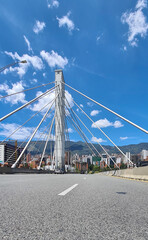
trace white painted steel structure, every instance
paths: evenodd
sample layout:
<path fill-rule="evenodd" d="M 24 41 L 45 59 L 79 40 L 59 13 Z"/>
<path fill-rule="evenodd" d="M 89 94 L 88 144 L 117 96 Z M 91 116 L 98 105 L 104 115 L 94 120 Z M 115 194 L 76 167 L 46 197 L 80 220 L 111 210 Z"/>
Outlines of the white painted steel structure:
<path fill-rule="evenodd" d="M 65 169 L 65 87 L 63 83 L 64 82 L 63 71 L 61 70 L 56 70 L 55 73 L 55 94 L 59 96 L 55 99 L 55 161 L 56 163 L 55 168 L 58 169 Z"/>
<path fill-rule="evenodd" d="M 55 168 L 58 169 L 65 169 L 65 126 L 66 128 L 65 121 L 65 108 L 66 106 L 68 114 L 66 118 L 70 121 L 81 137 L 85 142 L 94 155 L 98 154 L 100 157 L 101 155 L 82 130 L 79 124 L 79 121 L 84 126 L 94 139 L 95 137 L 89 129 L 70 106 L 68 101 L 65 97 L 65 85 L 86 98 L 92 101 L 98 105 L 113 113 L 115 115 L 119 117 L 145 133 L 148 134 L 148 131 L 139 126 L 125 118 L 108 108 L 89 97 L 77 90 L 65 83 L 63 74 L 63 70 L 55 70 L 55 86 L 38 96 L 4 116 L 4 117 L 0 118 L 0 122 L 4 121 L 7 118 L 33 103 L 38 100 L 45 97 L 45 96 L 50 95 L 54 90 L 55 96 L 51 102 L 50 101 L 44 106 L 36 113 L 32 115 L 29 119 L 11 133 L 8 137 L 3 140 L 0 144 L 5 141 L 32 119 L 39 113 L 48 106 L 48 108 L 38 125 L 30 136 L 28 136 L 26 140 L 28 141 L 20 155 L 15 162 L 11 167 L 14 168 L 17 166 L 22 156 L 39 129 L 42 124 L 47 118 L 49 116 L 49 112 L 53 110 L 52 105 L 53 107 L 55 103 L 55 117 L 53 117 L 53 121 L 52 121 L 43 151 L 43 152 L 39 166 L 39 170 L 40 169 L 46 150 L 49 138 L 50 137 L 54 121 L 55 118 L 55 144 L 54 148 Z M 130 159 L 131 158 L 127 156 L 121 150 L 110 138 L 102 129 L 97 126 L 96 127 L 116 148 L 126 159 L 133 167 L 134 165 Z M 74 105 L 76 105 L 81 112 L 94 124 L 96 124 L 81 107 L 73 100 Z M 113 161 L 117 168 L 119 168 L 112 158 L 108 153 L 104 147 L 98 142 L 99 145 L 107 155 Z M 39 86 L 21 91 L 22 92 L 32 90 L 36 88 L 41 87 L 48 85 L 49 84 L 44 84 Z M 3 96 L 0 98 L 4 98 L 13 95 L 21 93 L 17 92 L 9 95 Z M 0 149 L 0 159 L 3 160 L 2 149 Z M 65 105 L 65 99 L 67 102 Z M 38 142 L 36 141 L 34 145 Z M 20 144 L 19 148 L 22 146 Z M 67 127 L 66 131 L 69 128 Z M 94 153 L 93 148 L 95 151 Z"/>

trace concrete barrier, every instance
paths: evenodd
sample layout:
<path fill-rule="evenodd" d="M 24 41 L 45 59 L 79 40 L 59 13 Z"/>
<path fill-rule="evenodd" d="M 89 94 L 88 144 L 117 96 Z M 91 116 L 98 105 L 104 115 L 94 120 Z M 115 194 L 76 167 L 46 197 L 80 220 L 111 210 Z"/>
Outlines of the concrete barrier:
<path fill-rule="evenodd" d="M 113 171 L 104 172 L 103 174 L 111 176 L 115 176 L 120 177 L 133 179 L 142 180 L 148 181 L 148 166 L 144 166 L 146 167 L 141 167 L 130 169 L 117 170 Z"/>
<path fill-rule="evenodd" d="M 41 170 L 33 169 L 17 168 L 13 168 L 13 169 L 9 167 L 0 167 L 0 174 L 17 174 L 15 173 L 20 174 L 18 173 L 23 174 L 46 174 L 53 173 L 52 171 L 48 170 Z"/>

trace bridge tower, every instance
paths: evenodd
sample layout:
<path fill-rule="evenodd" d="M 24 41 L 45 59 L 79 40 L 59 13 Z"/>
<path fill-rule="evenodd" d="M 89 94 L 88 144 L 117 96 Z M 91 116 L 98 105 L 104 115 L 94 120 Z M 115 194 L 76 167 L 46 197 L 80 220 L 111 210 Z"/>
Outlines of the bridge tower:
<path fill-rule="evenodd" d="M 65 169 L 65 87 L 63 83 L 61 82 L 64 82 L 63 71 L 61 70 L 55 70 L 55 96 L 57 96 L 56 100 L 55 101 L 55 168 L 58 169 Z"/>

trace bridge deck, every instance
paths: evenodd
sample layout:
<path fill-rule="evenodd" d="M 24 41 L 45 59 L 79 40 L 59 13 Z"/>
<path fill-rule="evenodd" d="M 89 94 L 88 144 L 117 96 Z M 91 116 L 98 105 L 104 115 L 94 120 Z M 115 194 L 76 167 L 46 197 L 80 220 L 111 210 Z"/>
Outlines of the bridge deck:
<path fill-rule="evenodd" d="M 147 202 L 148 196 L 148 182 L 133 181 L 103 176 L 97 174 L 95 175 L 0 175 L 0 202 L 1 210 L 0 233 L 1 239 L 21 239 L 40 239 L 49 240 L 53 239 L 60 240 L 70 239 L 75 240 L 89 239 L 93 240 L 97 239 L 118 239 L 141 240 L 148 239 L 148 206 Z M 66 191 L 66 194 L 58 195 L 71 187 L 71 189 Z"/>

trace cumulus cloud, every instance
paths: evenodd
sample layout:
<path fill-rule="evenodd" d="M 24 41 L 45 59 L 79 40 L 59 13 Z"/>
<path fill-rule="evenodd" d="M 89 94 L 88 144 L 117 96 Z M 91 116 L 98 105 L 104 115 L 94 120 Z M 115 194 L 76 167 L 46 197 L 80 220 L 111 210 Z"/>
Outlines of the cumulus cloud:
<path fill-rule="evenodd" d="M 49 94 L 40 99 L 34 104 L 29 108 L 33 111 L 38 111 L 50 102 L 51 102 L 51 104 L 50 104 L 44 108 L 43 113 L 46 111 L 47 111 L 47 110 L 52 103 L 52 102 L 50 101 L 53 101 L 55 97 L 55 91 L 54 91 Z M 71 94 L 66 90 L 65 92 L 65 96 L 68 101 L 71 108 L 72 108 L 74 104 L 73 103 L 73 99 Z M 44 92 L 38 91 L 36 95 L 36 97 L 37 97 L 43 93 Z M 55 105 L 53 103 L 52 110 L 56 109 L 55 108 Z M 68 107 L 66 100 L 65 99 L 65 103 L 67 106 Z"/>
<path fill-rule="evenodd" d="M 71 133 L 75 132 L 74 131 L 72 128 L 68 128 L 67 130 L 66 128 L 66 132 Z"/>
<path fill-rule="evenodd" d="M 80 104 L 80 107 L 83 108 L 84 107 L 83 104 Z"/>
<path fill-rule="evenodd" d="M 35 129 L 35 127 L 23 127 L 21 128 L 13 134 L 11 138 L 19 140 L 25 140 L 30 137 L 33 132 Z M 0 123 L 0 136 L 7 137 L 14 131 L 18 128 L 20 127 L 20 125 L 15 123 L 10 123 L 4 124 Z M 34 139 L 35 139 L 40 137 L 40 141 L 41 139 L 42 141 L 45 136 L 42 134 L 44 130 L 42 129 L 40 130 L 38 130 L 34 137 Z M 51 139 L 54 139 L 54 137 L 55 136 L 51 135 Z"/>
<path fill-rule="evenodd" d="M 27 45 L 28 49 L 28 51 L 32 52 L 33 54 L 33 51 L 31 47 L 30 43 L 26 36 L 24 34 L 24 39 Z"/>
<path fill-rule="evenodd" d="M 1 84 L 0 87 L 0 92 L 4 92 L 8 95 L 16 92 L 23 91 L 24 89 L 24 87 L 22 81 L 14 83 L 13 83 L 11 88 L 6 84 Z M 23 104 L 27 102 L 25 99 L 25 95 L 24 93 L 21 93 L 14 95 L 4 98 L 5 103 L 17 104 L 18 103 L 23 103 Z"/>
<path fill-rule="evenodd" d="M 127 140 L 129 138 L 127 137 L 120 137 L 120 140 Z"/>
<path fill-rule="evenodd" d="M 92 102 L 87 102 L 87 106 L 92 107 L 94 106 L 94 103 Z"/>
<path fill-rule="evenodd" d="M 64 58 L 61 56 L 56 52 L 55 53 L 52 49 L 51 53 L 47 52 L 46 53 L 43 49 L 40 53 L 41 57 L 48 63 L 49 67 L 51 67 L 52 68 L 57 66 L 63 68 L 68 64 L 68 60 L 65 56 Z"/>
<path fill-rule="evenodd" d="M 0 136 L 8 137 L 11 133 L 17 129 L 20 125 L 19 125 L 15 123 L 8 123 L 6 124 L 0 124 Z M 34 128 L 28 127 L 22 127 L 22 128 L 18 130 L 18 131 L 13 134 L 13 139 L 22 140 L 27 138 L 31 133 L 32 131 L 33 133 Z"/>
<path fill-rule="evenodd" d="M 99 143 L 106 142 L 106 140 L 104 140 L 101 138 L 92 137 L 91 141 L 95 143 Z"/>
<path fill-rule="evenodd" d="M 104 118 L 105 119 L 101 119 L 92 124 L 92 126 L 90 127 L 94 128 L 98 128 L 96 127 L 102 128 L 109 127 L 113 126 L 115 128 L 119 128 L 125 126 L 119 121 L 115 121 L 114 123 L 109 121 L 108 119 Z"/>
<path fill-rule="evenodd" d="M 119 121 L 115 121 L 113 124 L 113 125 L 115 128 L 119 128 L 125 126 Z"/>
<path fill-rule="evenodd" d="M 130 45 L 134 47 L 134 46 L 138 46 L 138 38 L 136 37 L 141 36 L 142 38 L 146 37 L 148 29 L 148 25 L 147 20 L 143 12 L 143 9 L 146 8 L 147 8 L 147 0 L 138 0 L 134 11 L 127 11 L 124 13 L 123 14 L 121 18 L 121 22 L 124 24 L 128 24 L 129 29 L 128 34 L 128 41 Z"/>
<path fill-rule="evenodd" d="M 127 47 L 125 46 L 123 46 L 123 51 L 127 51 Z"/>
<path fill-rule="evenodd" d="M 99 114 L 99 112 L 102 112 L 98 110 L 94 110 L 92 111 L 91 111 L 90 115 L 93 116 L 95 116 Z"/>
<path fill-rule="evenodd" d="M 47 0 L 47 4 L 48 8 L 54 8 L 52 7 L 58 8 L 59 6 L 59 1 L 55 0 Z"/>
<path fill-rule="evenodd" d="M 42 31 L 44 30 L 42 29 L 44 29 L 46 25 L 45 22 L 41 22 L 38 20 L 36 20 L 36 22 L 33 28 L 33 31 L 37 34 Z"/>
<path fill-rule="evenodd" d="M 73 99 L 72 95 L 66 90 L 65 91 L 65 97 L 67 100 L 66 102 L 65 100 L 65 104 L 67 104 L 67 101 L 68 101 L 70 108 L 72 108 L 74 106 Z"/>
<path fill-rule="evenodd" d="M 69 18 L 71 14 L 71 12 L 68 12 L 67 15 L 63 16 L 62 18 L 58 18 L 57 16 L 57 18 L 59 25 L 59 27 L 67 27 L 70 33 L 71 32 L 75 29 L 75 27 L 74 22 Z"/>
<path fill-rule="evenodd" d="M 9 52 L 5 51 L 5 54 L 9 56 L 15 61 L 21 61 L 25 60 L 28 62 L 26 63 L 21 63 L 17 64 L 20 66 L 16 67 L 10 67 L 9 69 L 5 69 L 3 73 L 6 74 L 11 72 L 15 72 L 21 77 L 26 74 L 27 71 L 30 66 L 31 66 L 36 70 L 42 70 L 44 67 L 42 60 L 42 59 L 37 56 L 31 56 L 27 54 L 22 54 L 24 55 L 20 56 L 19 55 L 16 51 L 14 54 L 11 52 Z"/>
<path fill-rule="evenodd" d="M 33 84 L 38 82 L 38 80 L 34 78 L 34 79 L 31 80 L 32 85 Z"/>

